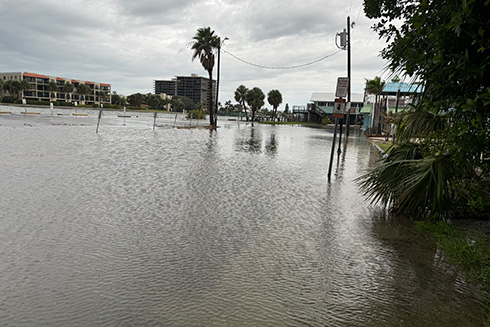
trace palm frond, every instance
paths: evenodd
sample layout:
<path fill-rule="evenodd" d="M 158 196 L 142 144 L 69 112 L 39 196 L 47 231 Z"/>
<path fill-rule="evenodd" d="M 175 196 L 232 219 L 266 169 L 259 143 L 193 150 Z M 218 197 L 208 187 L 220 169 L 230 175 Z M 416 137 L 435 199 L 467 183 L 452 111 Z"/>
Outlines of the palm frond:
<path fill-rule="evenodd" d="M 422 217 L 426 216 L 441 217 L 448 212 L 450 200 L 450 184 L 453 176 L 451 162 L 448 156 L 422 156 L 423 145 L 413 143 L 403 145 L 393 150 L 376 168 L 357 179 L 365 197 L 370 199 L 373 204 L 379 203 L 386 207 L 390 206 L 398 212 L 415 217 Z"/>

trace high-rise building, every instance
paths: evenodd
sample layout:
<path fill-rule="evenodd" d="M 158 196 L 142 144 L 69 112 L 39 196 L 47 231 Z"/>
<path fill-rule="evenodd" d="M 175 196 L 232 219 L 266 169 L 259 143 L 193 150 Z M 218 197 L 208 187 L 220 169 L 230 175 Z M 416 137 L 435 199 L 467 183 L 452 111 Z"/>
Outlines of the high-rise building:
<path fill-rule="evenodd" d="M 177 95 L 177 79 L 175 78 L 171 80 L 155 80 L 154 83 L 154 93 L 157 94 L 165 94 L 169 96 L 172 96 Z"/>
<path fill-rule="evenodd" d="M 5 83 L 8 81 L 19 81 L 26 80 L 29 84 L 30 88 L 18 91 L 21 98 L 28 100 L 49 101 L 80 102 L 86 104 L 90 104 L 111 103 L 111 84 L 77 80 L 71 79 L 25 72 L 14 72 L 12 73 L 0 73 L 0 82 Z M 81 94 L 77 92 L 77 87 L 81 84 L 85 84 L 90 91 L 86 94 Z M 0 96 L 18 96 L 11 94 L 5 90 L 0 90 Z M 73 85 L 73 91 L 67 92 L 64 87 L 68 84 Z M 56 83 L 56 91 L 50 90 L 50 82 Z"/>
<path fill-rule="evenodd" d="M 201 104 L 206 109 L 208 109 L 209 95 L 209 88 L 210 86 L 209 79 L 193 73 L 191 76 L 178 76 L 171 80 L 155 80 L 154 87 L 155 85 L 155 94 L 166 93 L 164 94 L 171 95 L 184 96 L 189 98 L 197 104 Z M 216 98 L 216 83 L 213 79 L 212 84 L 213 104 Z"/>

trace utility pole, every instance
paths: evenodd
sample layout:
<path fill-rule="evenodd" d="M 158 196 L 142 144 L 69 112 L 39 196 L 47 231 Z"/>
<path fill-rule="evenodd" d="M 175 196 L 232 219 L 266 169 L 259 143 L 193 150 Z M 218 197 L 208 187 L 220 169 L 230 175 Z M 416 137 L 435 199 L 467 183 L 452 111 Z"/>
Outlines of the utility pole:
<path fill-rule="evenodd" d="M 347 108 L 347 113 L 346 134 L 347 138 L 349 135 L 350 122 L 351 92 L 351 47 L 350 20 L 350 16 L 348 16 L 347 19 L 347 57 L 348 55 L 347 62 L 348 77 L 349 79 L 348 86 L 347 101 L 349 104 L 349 108 Z"/>
<path fill-rule="evenodd" d="M 218 53 L 218 61 L 217 74 L 216 93 L 215 109 L 214 124 L 216 128 L 217 126 L 218 106 L 219 89 L 220 73 L 220 59 L 221 47 L 222 43 L 221 38 L 219 38 Z M 223 40 L 223 42 L 229 39 L 226 36 Z M 210 87 L 212 87 L 212 81 L 209 82 L 211 83 Z"/>

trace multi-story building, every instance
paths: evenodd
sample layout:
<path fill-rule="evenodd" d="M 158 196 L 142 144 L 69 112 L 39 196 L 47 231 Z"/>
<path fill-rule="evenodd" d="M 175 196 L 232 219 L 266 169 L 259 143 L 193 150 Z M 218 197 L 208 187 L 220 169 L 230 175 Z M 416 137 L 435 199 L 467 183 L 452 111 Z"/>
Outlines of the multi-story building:
<path fill-rule="evenodd" d="M 155 80 L 154 83 L 154 93 L 157 94 L 164 94 L 168 96 L 172 96 L 177 95 L 177 79 L 175 78 L 171 80 Z"/>
<path fill-rule="evenodd" d="M 8 81 L 19 81 L 26 80 L 29 84 L 29 89 L 19 90 L 20 97 L 27 100 L 50 101 L 78 102 L 82 104 L 90 104 L 111 103 L 111 84 L 77 80 L 71 79 L 25 72 L 14 72 L 12 73 L 0 73 L 0 80 L 3 84 Z M 81 83 L 88 87 L 88 94 L 80 94 L 77 89 Z M 4 90 L 0 90 L 0 96 L 12 95 Z M 50 88 L 50 83 L 56 83 L 56 92 Z M 65 86 L 69 85 L 73 85 L 73 90 L 69 91 L 65 90 Z"/>
<path fill-rule="evenodd" d="M 197 104 L 201 104 L 206 109 L 208 108 L 210 83 L 208 78 L 203 77 L 193 73 L 191 76 L 178 76 L 174 79 L 170 80 L 155 80 L 154 87 L 155 85 L 155 94 L 159 94 L 163 93 L 170 95 L 184 96 L 189 98 Z M 212 80 L 213 102 L 216 100 L 216 81 Z"/>

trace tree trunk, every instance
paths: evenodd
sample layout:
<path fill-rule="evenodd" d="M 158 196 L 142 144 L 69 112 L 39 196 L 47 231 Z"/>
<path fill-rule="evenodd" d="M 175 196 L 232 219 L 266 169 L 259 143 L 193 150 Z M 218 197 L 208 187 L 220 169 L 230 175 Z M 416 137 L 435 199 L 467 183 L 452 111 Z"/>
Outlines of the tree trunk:
<path fill-rule="evenodd" d="M 249 118 L 248 113 L 246 108 L 246 104 L 244 100 L 242 103 L 242 106 L 246 116 L 246 121 L 249 121 Z"/>
<path fill-rule="evenodd" d="M 378 99 L 376 94 L 375 97 L 375 102 L 373 110 L 373 119 L 372 130 L 372 134 L 378 134 L 379 115 L 378 106 Z"/>
<path fill-rule="evenodd" d="M 213 92 L 212 75 L 212 71 L 208 71 L 209 75 L 209 99 L 208 103 L 209 107 L 210 123 L 211 128 L 212 127 L 215 127 L 215 123 L 214 116 L 213 111 L 214 113 L 213 107 L 213 103 L 212 96 Z"/>

